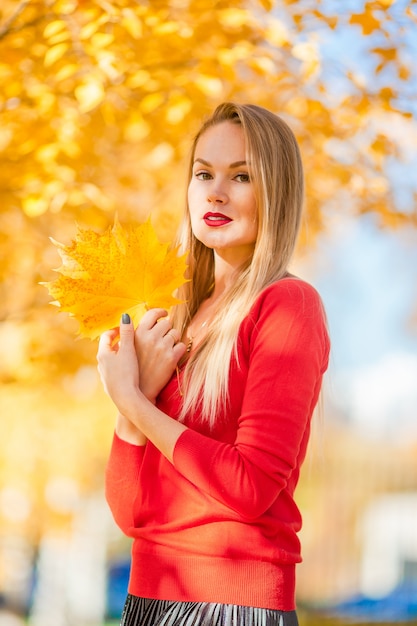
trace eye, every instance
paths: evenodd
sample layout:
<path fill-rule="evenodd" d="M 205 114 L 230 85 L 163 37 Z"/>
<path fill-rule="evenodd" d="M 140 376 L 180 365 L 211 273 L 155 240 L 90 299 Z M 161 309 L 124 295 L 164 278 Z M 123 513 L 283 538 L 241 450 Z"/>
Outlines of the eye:
<path fill-rule="evenodd" d="M 194 176 L 198 179 L 201 180 L 209 180 L 212 178 L 211 174 L 207 171 L 201 170 L 203 171 L 199 171 L 195 172 Z"/>
<path fill-rule="evenodd" d="M 235 176 L 235 180 L 236 180 L 239 182 L 247 183 L 250 182 L 250 177 L 248 173 L 239 173 Z"/>

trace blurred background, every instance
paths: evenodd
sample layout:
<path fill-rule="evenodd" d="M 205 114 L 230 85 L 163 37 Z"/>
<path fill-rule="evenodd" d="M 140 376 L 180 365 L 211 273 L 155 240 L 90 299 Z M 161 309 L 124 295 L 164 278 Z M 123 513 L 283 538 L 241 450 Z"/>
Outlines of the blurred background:
<path fill-rule="evenodd" d="M 113 223 L 116 212 L 122 223 L 138 223 L 150 217 L 162 241 L 170 241 L 175 234 L 185 195 L 185 168 L 190 142 L 202 119 L 221 101 L 251 102 L 268 107 L 288 120 L 301 145 L 307 178 L 306 215 L 293 270 L 320 290 L 326 307 L 333 344 L 332 358 L 298 493 L 305 524 L 301 534 L 304 560 L 297 575 L 300 625 L 417 622 L 417 0 L 281 0 L 216 1 L 200 0 L 2 0 L 0 11 L 0 381 L 0 626 L 100 626 L 118 622 L 126 590 L 130 544 L 114 525 L 103 496 L 103 474 L 113 431 L 114 411 L 101 390 L 95 367 L 96 342 L 76 339 L 77 323 L 50 305 L 48 293 L 38 282 L 53 280 L 60 260 L 48 237 L 69 245 L 78 227 L 102 231 Z"/>

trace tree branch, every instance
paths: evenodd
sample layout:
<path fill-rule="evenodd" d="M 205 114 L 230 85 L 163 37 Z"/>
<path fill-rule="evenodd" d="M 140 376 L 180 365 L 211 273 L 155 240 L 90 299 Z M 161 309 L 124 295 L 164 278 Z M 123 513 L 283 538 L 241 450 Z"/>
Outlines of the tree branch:
<path fill-rule="evenodd" d="M 8 18 L 2 26 L 0 26 L 0 40 L 7 36 L 11 32 L 11 28 L 12 24 L 16 21 L 19 16 L 25 9 L 30 2 L 30 0 L 24 0 Z M 27 26 L 27 24 L 24 25 Z M 38 21 L 40 20 L 35 20 Z"/>

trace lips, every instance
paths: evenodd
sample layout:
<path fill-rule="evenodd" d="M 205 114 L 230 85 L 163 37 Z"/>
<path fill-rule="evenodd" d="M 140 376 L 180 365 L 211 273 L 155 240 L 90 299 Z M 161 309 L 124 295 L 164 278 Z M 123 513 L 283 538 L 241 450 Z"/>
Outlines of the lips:
<path fill-rule="evenodd" d="M 206 225 L 213 227 L 218 227 L 223 226 L 233 221 L 228 217 L 220 213 L 215 213 L 209 212 L 204 215 L 203 219 Z"/>

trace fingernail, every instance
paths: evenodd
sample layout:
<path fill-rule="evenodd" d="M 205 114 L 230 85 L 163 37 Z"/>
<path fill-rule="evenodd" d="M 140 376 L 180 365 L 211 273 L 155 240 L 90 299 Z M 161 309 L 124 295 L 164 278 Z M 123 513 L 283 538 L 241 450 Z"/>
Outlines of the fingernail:
<path fill-rule="evenodd" d="M 125 324 L 130 324 L 131 320 L 130 315 L 127 313 L 123 313 L 122 318 L 122 323 Z"/>

